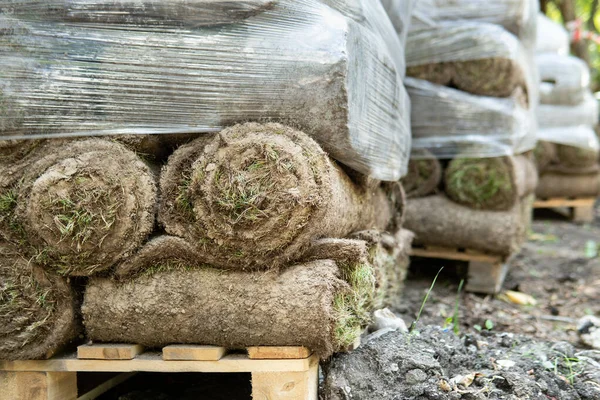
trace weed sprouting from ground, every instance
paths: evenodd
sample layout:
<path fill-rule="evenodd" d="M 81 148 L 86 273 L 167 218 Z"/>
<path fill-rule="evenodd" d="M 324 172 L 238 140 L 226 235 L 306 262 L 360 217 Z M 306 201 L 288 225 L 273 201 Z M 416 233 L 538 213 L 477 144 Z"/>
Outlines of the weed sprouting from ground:
<path fill-rule="evenodd" d="M 430 295 L 436 283 L 437 279 L 444 268 L 442 266 L 438 272 L 434 278 L 434 279 L 423 300 L 420 308 L 416 318 L 411 324 L 409 328 L 410 333 L 414 332 L 419 321 L 422 313 Z"/>

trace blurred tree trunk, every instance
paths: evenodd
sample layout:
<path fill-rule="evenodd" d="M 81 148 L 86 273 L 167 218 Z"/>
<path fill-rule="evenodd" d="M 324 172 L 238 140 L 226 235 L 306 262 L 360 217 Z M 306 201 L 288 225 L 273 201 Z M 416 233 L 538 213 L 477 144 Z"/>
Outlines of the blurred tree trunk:
<path fill-rule="evenodd" d="M 576 0 L 561 0 L 557 5 L 562 15 L 565 26 L 570 22 L 577 20 L 576 7 Z M 587 40 L 579 40 L 579 41 L 571 43 L 571 52 L 576 56 L 582 59 L 590 66 L 590 57 Z"/>

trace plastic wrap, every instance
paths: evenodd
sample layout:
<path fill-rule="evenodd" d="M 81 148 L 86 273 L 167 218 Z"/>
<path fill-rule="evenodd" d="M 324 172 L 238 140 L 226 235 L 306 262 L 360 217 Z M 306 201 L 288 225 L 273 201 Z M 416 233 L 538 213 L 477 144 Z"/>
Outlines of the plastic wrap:
<path fill-rule="evenodd" d="M 298 126 L 318 141 L 332 157 L 361 172 L 383 180 L 397 180 L 405 173 L 410 142 L 409 101 L 388 48 L 379 36 L 369 29 L 316 0 L 280 0 L 267 9 L 232 24 L 191 28 L 145 25 L 110 26 L 93 23 L 56 22 L 37 13 L 19 13 L 21 5 L 43 2 L 19 1 L 0 1 L 4 9 L 11 4 L 17 19 L 3 15 L 0 20 L 0 134 L 4 139 L 113 134 L 148 134 L 213 131 L 238 122 L 269 119 Z M 210 1 L 207 6 L 222 2 Z"/>
<path fill-rule="evenodd" d="M 540 54 L 549 53 L 561 55 L 565 56 L 569 54 L 570 50 L 570 41 L 568 32 L 564 27 L 542 14 L 538 14 L 536 53 Z"/>
<path fill-rule="evenodd" d="M 579 126 L 557 127 L 550 127 L 540 128 L 538 131 L 538 140 L 577 147 L 591 150 L 600 151 L 600 144 L 597 136 L 594 130 L 590 126 L 578 125 Z"/>
<path fill-rule="evenodd" d="M 386 11 L 402 43 L 406 43 L 407 36 L 410 28 L 410 24 L 415 4 L 418 0 L 381 0 L 381 3 Z"/>
<path fill-rule="evenodd" d="M 475 158 L 494 157 L 519 154 L 532 149 L 536 141 L 536 124 L 533 112 L 523 107 L 518 97 L 498 98 L 471 95 L 454 89 L 407 77 L 405 82 L 412 104 L 412 114 L 413 150 L 427 149 L 438 158 L 445 159 L 453 158 L 457 156 Z M 415 158 L 419 158 L 418 152 L 414 152 Z"/>
<path fill-rule="evenodd" d="M 404 77 L 406 67 L 404 50 L 406 41 L 402 36 L 395 34 L 396 30 L 380 1 L 366 0 L 319 0 L 323 3 L 328 5 L 341 13 L 375 32 L 380 35 L 388 47 L 391 56 L 394 60 L 399 74 Z"/>
<path fill-rule="evenodd" d="M 535 79 L 534 72 L 525 51 L 518 38 L 500 26 L 486 23 L 468 22 L 447 22 L 438 24 L 433 28 L 412 29 L 408 37 L 406 55 L 407 66 L 412 69 L 408 74 L 418 78 L 430 80 L 435 83 L 449 85 L 476 94 L 503 97 L 510 95 L 515 87 L 521 86 L 526 89 L 527 94 L 536 92 L 538 83 Z M 440 65 L 431 68 L 435 63 Z M 470 66 L 464 65 L 471 62 Z"/>
<path fill-rule="evenodd" d="M 598 102 L 589 89 L 584 95 L 584 101 L 576 105 L 556 105 L 540 104 L 537 110 L 537 118 L 540 128 L 570 127 L 584 125 L 592 127 L 598 124 L 599 113 Z"/>
<path fill-rule="evenodd" d="M 589 68 L 585 62 L 577 57 L 569 56 L 565 56 L 549 54 L 538 54 L 535 59 L 539 69 L 541 81 L 540 86 L 540 103 L 545 104 L 570 105 L 576 105 L 584 101 L 586 94 L 589 90 L 590 80 L 590 73 Z"/>
<path fill-rule="evenodd" d="M 438 22 L 468 20 L 480 22 L 486 22 L 503 26 L 509 31 L 519 37 L 527 48 L 534 48 L 537 34 L 537 16 L 539 12 L 539 0 L 419 0 L 416 4 L 412 26 L 416 28 L 424 26 L 431 26 L 432 22 Z"/>
<path fill-rule="evenodd" d="M 4 15 L 35 20 L 63 22 L 127 25 L 134 28 L 140 25 L 151 26 L 178 26 L 191 28 L 234 23 L 272 8 L 278 0 L 213 0 L 209 1 L 203 0 L 1 0 L 0 5 L 0 12 Z"/>

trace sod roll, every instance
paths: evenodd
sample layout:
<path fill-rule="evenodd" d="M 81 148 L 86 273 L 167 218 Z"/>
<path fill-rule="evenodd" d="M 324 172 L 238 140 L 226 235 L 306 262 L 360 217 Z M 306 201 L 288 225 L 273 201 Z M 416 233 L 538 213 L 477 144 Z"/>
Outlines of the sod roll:
<path fill-rule="evenodd" d="M 597 197 L 600 193 L 600 172 L 596 171 L 595 172 L 578 174 L 555 172 L 546 172 L 540 176 L 539 184 L 536 190 L 536 196 L 541 199 L 548 199 L 560 197 L 574 198 L 581 197 Z"/>
<path fill-rule="evenodd" d="M 161 176 L 161 201 L 158 218 L 168 234 L 184 238 L 200 251 L 208 262 L 223 268 L 244 269 L 278 267 L 297 259 L 312 240 L 321 237 L 344 237 L 353 232 L 367 229 L 384 230 L 389 226 L 400 225 L 402 204 L 391 204 L 389 194 L 397 202 L 402 202 L 402 196 L 368 185 L 363 186 L 352 181 L 336 164 L 332 162 L 316 143 L 305 134 L 283 125 L 250 123 L 235 126 L 213 135 L 207 135 L 179 148 L 171 157 Z"/>
<path fill-rule="evenodd" d="M 442 180 L 442 167 L 440 161 L 432 154 L 426 150 L 420 150 L 426 158 L 411 158 L 408 167 L 408 174 L 402 180 L 402 184 L 408 198 L 422 197 L 436 192 Z"/>
<path fill-rule="evenodd" d="M 49 358 L 77 336 L 79 329 L 74 293 L 64 278 L 48 274 L 41 268 L 32 264 L 29 260 L 18 253 L 15 247 L 4 242 L 0 246 L 0 359 L 6 360 L 25 359 L 42 359 Z"/>
<path fill-rule="evenodd" d="M 507 211 L 511 209 L 525 196 L 534 192 L 537 182 L 537 174 L 534 163 L 526 156 L 520 156 L 472 159 L 468 158 L 456 158 L 450 162 L 445 172 L 445 191 L 450 199 L 467 207 L 480 210 Z"/>
<path fill-rule="evenodd" d="M 557 164 L 566 168 L 583 168 L 597 166 L 599 159 L 599 153 L 597 149 L 583 148 L 561 144 L 557 144 L 556 148 Z"/>
<path fill-rule="evenodd" d="M 23 247 L 35 261 L 51 271 L 64 275 L 87 276 L 107 269 L 139 248 L 153 229 L 157 199 L 157 190 L 154 176 L 147 165 L 142 162 L 137 155 L 120 144 L 101 139 L 90 139 L 81 141 L 51 143 L 36 152 L 36 157 L 26 163 L 17 166 L 16 171 L 9 168 L 0 180 L 0 221 L 3 235 Z"/>
<path fill-rule="evenodd" d="M 358 264 L 337 265 L 333 260 L 319 260 L 296 265 L 282 271 L 248 272 L 215 269 L 199 262 L 190 263 L 187 249 L 181 240 L 160 239 L 171 247 L 166 250 L 154 239 L 138 253 L 131 262 L 137 264 L 137 274 L 119 274 L 123 279 L 92 278 L 86 289 L 82 311 L 88 337 L 93 341 L 138 343 L 150 347 L 159 347 L 170 344 L 187 343 L 224 346 L 230 348 L 243 348 L 249 346 L 306 346 L 325 358 L 353 343 L 368 322 L 357 312 L 365 302 L 364 294 L 374 290 L 375 278 L 372 270 L 361 265 L 360 274 L 352 269 Z M 165 256 L 166 251 L 172 253 L 170 258 Z"/>
<path fill-rule="evenodd" d="M 455 203 L 443 195 L 436 195 L 423 198 L 408 200 L 405 227 L 415 233 L 415 244 L 467 249 L 481 251 L 503 256 L 507 256 L 519 250 L 525 239 L 524 219 L 521 207 L 523 203 L 517 203 L 511 210 L 502 212 L 496 211 L 475 210 Z"/>
<path fill-rule="evenodd" d="M 534 155 L 537 169 L 540 174 L 544 172 L 548 166 L 557 162 L 557 151 L 556 144 L 542 140 L 538 141 L 534 150 Z"/>

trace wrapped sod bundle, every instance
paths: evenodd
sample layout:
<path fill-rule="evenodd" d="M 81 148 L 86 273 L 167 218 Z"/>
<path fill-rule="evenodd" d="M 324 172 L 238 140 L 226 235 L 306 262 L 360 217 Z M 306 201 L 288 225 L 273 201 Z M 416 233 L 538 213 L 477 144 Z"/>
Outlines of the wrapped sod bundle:
<path fill-rule="evenodd" d="M 538 16 L 537 27 L 536 54 L 555 54 L 563 56 L 568 56 L 570 49 L 570 39 L 568 31 L 561 25 L 553 21 L 541 13 Z"/>
<path fill-rule="evenodd" d="M 41 268 L 33 264 L 18 252 L 18 248 L 3 241 L 0 245 L 0 359 L 4 360 L 49 358 L 76 337 L 80 330 L 75 303 L 75 296 L 66 279 L 48 274 Z"/>
<path fill-rule="evenodd" d="M 575 106 L 580 104 L 589 102 L 589 95 L 590 73 L 587 64 L 582 60 L 578 58 L 570 56 L 564 56 L 553 54 L 538 54 L 535 59 L 539 69 L 541 83 L 540 84 L 540 102 L 544 105 L 570 105 Z"/>
<path fill-rule="evenodd" d="M 218 131 L 223 127 L 250 120 L 274 120 L 300 127 L 313 138 L 335 159 L 360 172 L 381 180 L 397 181 L 405 172 L 410 142 L 408 99 L 400 78 L 403 74 L 402 49 L 381 6 L 360 2 L 327 1 L 345 14 L 317 0 L 160 2 L 156 1 L 52 1 L 0 1 L 0 8 L 6 11 L 0 19 L 0 45 L 4 50 L 0 65 L 4 71 L 0 78 L 0 135 L 9 139 L 79 135 L 201 133 Z M 380 32 L 390 32 L 385 41 Z"/>
<path fill-rule="evenodd" d="M 403 192 L 398 184 L 389 184 L 387 189 L 354 183 L 337 165 L 332 162 L 315 141 L 303 133 L 282 125 L 249 123 L 228 128 L 217 134 L 207 135 L 179 148 L 170 158 L 161 175 L 161 201 L 158 218 L 168 234 L 184 238 L 198 250 L 209 263 L 223 268 L 240 269 L 276 268 L 297 260 L 313 239 L 323 237 L 344 237 L 355 231 L 372 229 L 380 231 L 394 230 L 401 226 L 403 206 Z"/>
<path fill-rule="evenodd" d="M 413 150 L 427 150 L 439 159 L 451 159 L 459 155 L 469 158 L 494 157 L 517 154 L 531 150 L 535 145 L 535 118 L 532 112 L 523 106 L 523 97 L 518 91 L 508 98 L 500 98 L 472 95 L 459 90 L 408 77 L 405 82 L 411 98 L 412 106 L 411 118 L 413 137 Z"/>
<path fill-rule="evenodd" d="M 527 96 L 530 87 L 533 87 L 533 78 L 525 52 L 518 38 L 499 26 L 490 24 L 467 22 L 443 22 L 431 27 L 414 28 L 408 36 L 406 59 L 408 68 L 407 75 L 412 77 L 455 88 L 469 93 L 494 97 L 510 97 L 519 87 Z"/>
<path fill-rule="evenodd" d="M 149 167 L 141 161 L 137 155 L 120 144 L 100 139 L 89 139 L 75 142 L 48 141 L 37 147 L 18 163 L 3 167 L 0 182 L 2 205 L 0 209 L 0 221 L 1 233 L 4 239 L 16 244 L 38 263 L 50 270 L 63 275 L 87 276 L 107 269 L 134 252 L 142 244 L 153 229 L 157 202 L 157 189 L 154 176 Z M 22 145 L 26 147 L 35 142 L 23 141 Z"/>
<path fill-rule="evenodd" d="M 387 245 L 379 245 L 355 239 L 339 243 L 317 242 L 310 258 L 317 257 L 327 248 L 336 259 L 318 259 L 301 263 L 282 270 L 256 273 L 218 270 L 199 262 L 194 249 L 181 239 L 169 237 L 160 237 L 152 240 L 134 257 L 116 270 L 121 280 L 98 278 L 91 279 L 85 294 L 83 313 L 89 339 L 107 342 L 133 342 L 155 347 L 176 343 L 189 343 L 218 345 L 230 348 L 243 348 L 255 345 L 275 345 L 306 346 L 325 358 L 353 343 L 360 335 L 368 320 L 369 311 L 374 305 L 377 282 L 376 270 L 385 267 L 373 265 L 386 258 L 376 254 L 383 251 L 389 258 L 404 253 L 410 244 L 410 235 L 402 232 Z"/>
<path fill-rule="evenodd" d="M 539 9 L 539 0 L 498 0 L 491 2 L 487 0 L 420 0 L 416 2 L 415 15 L 412 24 L 417 27 L 430 25 L 435 22 L 454 21 L 463 21 L 484 22 L 499 25 L 515 35 L 529 48 L 534 48 L 537 32 L 537 17 Z"/>

